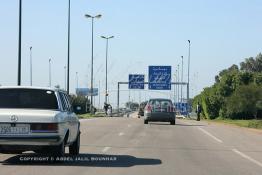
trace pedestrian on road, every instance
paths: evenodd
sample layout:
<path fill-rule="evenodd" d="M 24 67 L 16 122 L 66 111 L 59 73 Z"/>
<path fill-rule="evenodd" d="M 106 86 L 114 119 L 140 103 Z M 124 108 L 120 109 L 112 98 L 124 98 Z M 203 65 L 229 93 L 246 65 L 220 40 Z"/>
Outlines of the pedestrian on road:
<path fill-rule="evenodd" d="M 196 108 L 197 117 L 197 121 L 200 121 L 200 116 L 202 109 L 202 108 L 199 102 L 198 101 Z"/>
<path fill-rule="evenodd" d="M 108 110 L 108 114 L 111 118 L 112 116 L 112 107 L 109 103 Z"/>
<path fill-rule="evenodd" d="M 107 117 L 108 114 L 108 107 L 109 107 L 107 103 L 105 101 L 104 106 L 104 110 Z"/>

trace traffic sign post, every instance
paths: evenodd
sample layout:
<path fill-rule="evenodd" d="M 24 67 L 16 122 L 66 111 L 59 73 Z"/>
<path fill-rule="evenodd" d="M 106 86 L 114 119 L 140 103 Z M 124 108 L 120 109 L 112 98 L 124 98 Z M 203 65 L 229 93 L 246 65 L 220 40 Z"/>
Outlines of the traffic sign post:
<path fill-rule="evenodd" d="M 148 88 L 151 90 L 171 90 L 171 66 L 149 66 L 149 84 Z"/>
<path fill-rule="evenodd" d="M 128 86 L 129 84 L 129 89 L 144 89 L 144 75 L 140 74 L 129 74 L 129 81 Z"/>

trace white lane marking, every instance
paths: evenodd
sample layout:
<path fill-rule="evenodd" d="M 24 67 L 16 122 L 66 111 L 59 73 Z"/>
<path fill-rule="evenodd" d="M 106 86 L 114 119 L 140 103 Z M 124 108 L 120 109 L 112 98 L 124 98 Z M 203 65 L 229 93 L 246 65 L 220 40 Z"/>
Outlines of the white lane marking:
<path fill-rule="evenodd" d="M 122 136 L 125 134 L 122 132 L 121 132 L 117 135 Z"/>
<path fill-rule="evenodd" d="M 236 149 L 232 149 L 232 151 L 244 158 L 245 158 L 254 163 L 261 167 L 262 167 L 262 163 L 256 160 L 241 152 Z"/>
<path fill-rule="evenodd" d="M 202 128 L 198 127 L 198 129 L 205 133 L 205 134 L 209 136 L 215 140 L 220 143 L 223 143 L 223 141 L 214 136 L 213 135 Z"/>
<path fill-rule="evenodd" d="M 108 151 L 111 147 L 106 147 L 101 151 L 104 153 Z"/>

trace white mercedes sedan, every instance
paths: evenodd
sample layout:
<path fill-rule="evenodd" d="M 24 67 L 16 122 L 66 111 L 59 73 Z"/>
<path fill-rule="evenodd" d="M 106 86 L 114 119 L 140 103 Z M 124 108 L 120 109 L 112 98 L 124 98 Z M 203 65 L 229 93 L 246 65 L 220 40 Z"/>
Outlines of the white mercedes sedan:
<path fill-rule="evenodd" d="M 69 146 L 69 153 L 73 155 L 79 154 L 80 142 L 80 123 L 76 115 L 73 110 L 68 94 L 62 90 L 48 88 L 28 87 L 23 87 L 0 87 L 0 153 L 21 153 L 25 151 L 33 151 L 37 153 L 50 154 L 58 156 L 64 155 L 66 146 Z"/>

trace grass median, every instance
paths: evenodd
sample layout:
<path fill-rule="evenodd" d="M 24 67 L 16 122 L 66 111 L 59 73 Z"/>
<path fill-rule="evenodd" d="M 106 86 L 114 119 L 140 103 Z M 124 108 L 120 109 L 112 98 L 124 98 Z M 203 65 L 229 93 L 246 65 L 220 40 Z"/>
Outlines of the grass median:
<path fill-rule="evenodd" d="M 105 117 L 105 114 L 104 113 L 100 113 L 94 114 L 87 113 L 85 114 L 79 114 L 78 117 L 80 119 L 87 119 L 101 117 Z"/>
<path fill-rule="evenodd" d="M 234 125 L 238 126 L 243 127 L 249 128 L 262 129 L 262 120 L 236 120 L 224 119 L 226 120 L 220 119 L 213 119 L 215 120 L 210 120 L 208 121 L 214 122 L 227 124 Z"/>

